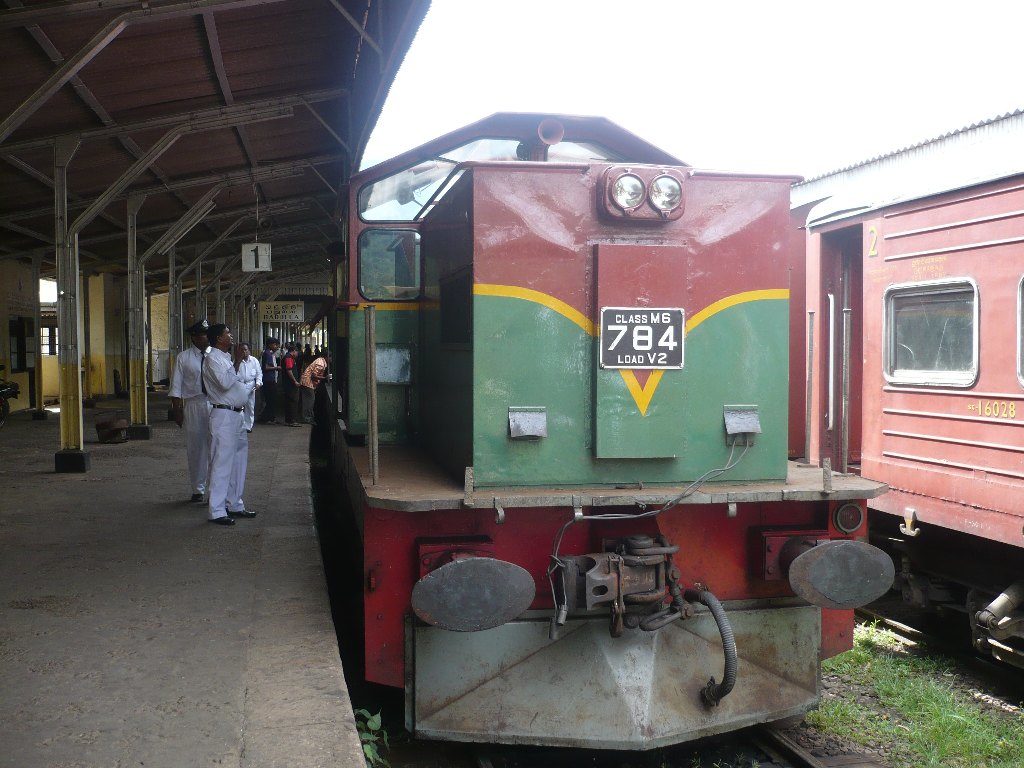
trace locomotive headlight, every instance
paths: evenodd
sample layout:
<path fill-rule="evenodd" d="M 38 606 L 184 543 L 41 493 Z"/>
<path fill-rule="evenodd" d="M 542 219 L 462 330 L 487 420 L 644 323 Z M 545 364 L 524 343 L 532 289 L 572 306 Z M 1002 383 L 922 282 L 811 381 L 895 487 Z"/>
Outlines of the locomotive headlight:
<path fill-rule="evenodd" d="M 678 207 L 681 201 L 682 191 L 679 181 L 669 175 L 663 175 L 658 177 L 651 182 L 649 196 L 651 204 L 660 211 L 669 212 Z"/>
<path fill-rule="evenodd" d="M 637 207 L 643 202 L 645 193 L 645 185 L 639 177 L 628 173 L 616 178 L 612 188 L 612 196 L 615 203 L 624 210 L 629 210 Z"/>

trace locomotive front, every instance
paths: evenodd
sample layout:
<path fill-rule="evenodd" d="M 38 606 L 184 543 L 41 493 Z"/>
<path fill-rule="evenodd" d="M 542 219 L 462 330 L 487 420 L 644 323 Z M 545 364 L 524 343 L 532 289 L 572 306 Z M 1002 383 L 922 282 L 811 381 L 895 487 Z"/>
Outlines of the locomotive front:
<path fill-rule="evenodd" d="M 698 172 L 602 120 L 501 115 L 465 130 L 469 144 L 520 130 L 513 157 L 464 157 L 424 194 L 401 193 L 418 204 L 409 220 L 374 218 L 373 191 L 402 188 L 383 181 L 405 172 L 386 169 L 355 179 L 351 225 L 360 247 L 347 271 L 353 286 L 344 321 L 349 375 L 347 435 L 339 439 L 340 456 L 363 535 L 366 677 L 406 689 L 408 726 L 417 736 L 453 740 L 645 749 L 801 714 L 818 702 L 819 658 L 850 646 L 853 608 L 879 595 L 892 581 L 892 560 L 865 542 L 864 501 L 885 488 L 855 477 L 833 477 L 788 462 L 790 225 L 789 178 Z M 370 451 L 358 445 L 376 401 L 392 443 L 379 448 L 379 482 L 373 483 Z M 370 354 L 379 373 L 372 393 L 357 386 Z"/>

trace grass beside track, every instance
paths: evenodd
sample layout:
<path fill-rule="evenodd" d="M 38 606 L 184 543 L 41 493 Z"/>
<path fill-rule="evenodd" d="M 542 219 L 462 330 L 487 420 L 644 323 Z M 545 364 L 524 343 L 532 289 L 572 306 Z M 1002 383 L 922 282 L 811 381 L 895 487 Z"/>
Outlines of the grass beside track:
<path fill-rule="evenodd" d="M 894 766 L 920 768 L 1019 768 L 1024 765 L 1024 714 L 1019 711 L 1005 711 L 971 697 L 967 686 L 958 682 L 955 661 L 908 647 L 897 635 L 876 626 L 857 626 L 853 650 L 823 662 L 823 673 L 838 676 L 843 682 L 838 695 L 824 697 L 820 709 L 807 715 L 807 723 L 821 730 L 885 753 Z"/>

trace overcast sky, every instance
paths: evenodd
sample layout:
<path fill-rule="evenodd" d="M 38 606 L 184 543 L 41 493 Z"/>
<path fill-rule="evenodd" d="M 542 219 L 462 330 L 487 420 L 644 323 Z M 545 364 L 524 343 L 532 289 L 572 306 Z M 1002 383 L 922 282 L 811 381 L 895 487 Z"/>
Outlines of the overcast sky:
<path fill-rule="evenodd" d="M 975 1 L 737 2 L 525 0 L 509 3 L 474 0 L 435 0 L 394 84 L 364 158 L 364 168 L 460 126 L 501 110 L 603 115 L 693 165 L 706 168 L 813 175 L 854 163 L 1024 106 L 1020 37 L 1024 20 L 1024 3 Z"/>

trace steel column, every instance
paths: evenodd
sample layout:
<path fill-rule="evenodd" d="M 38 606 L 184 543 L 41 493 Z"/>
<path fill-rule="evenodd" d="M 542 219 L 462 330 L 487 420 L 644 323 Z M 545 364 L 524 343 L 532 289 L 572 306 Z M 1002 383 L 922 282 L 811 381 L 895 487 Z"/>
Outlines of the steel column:
<path fill-rule="evenodd" d="M 148 410 L 145 370 L 145 323 L 143 315 L 143 306 L 145 302 L 145 267 L 137 252 L 137 216 L 145 200 L 144 195 L 132 195 L 127 201 L 127 241 L 129 282 L 128 295 L 128 315 L 129 333 L 128 368 L 130 403 L 130 419 L 129 438 L 134 439 L 149 439 Z"/>
<path fill-rule="evenodd" d="M 146 307 L 144 329 L 146 340 L 146 366 L 147 374 L 146 378 L 147 392 L 152 390 L 154 382 L 153 347 L 152 324 L 152 292 L 146 293 Z"/>
<path fill-rule="evenodd" d="M 36 354 L 34 371 L 35 393 L 35 409 L 32 415 L 32 420 L 45 420 L 49 414 L 44 408 L 43 383 L 43 351 L 41 343 L 41 301 L 38 295 L 39 291 L 40 271 L 42 256 L 37 254 L 32 257 L 32 283 L 35 297 L 34 320 L 36 339 Z"/>
<path fill-rule="evenodd" d="M 181 350 L 183 329 L 182 328 L 182 304 L 180 283 L 176 279 L 176 247 L 172 246 L 168 252 L 168 277 L 169 281 L 168 298 L 168 370 L 171 374 L 177 356 Z"/>
<path fill-rule="evenodd" d="M 78 139 L 68 137 L 57 140 L 54 146 L 55 238 L 57 269 L 57 293 L 59 342 L 58 351 L 60 411 L 60 450 L 55 456 L 55 468 L 57 472 L 85 472 L 89 465 L 89 458 L 84 449 L 82 411 L 81 354 L 79 343 L 79 276 L 78 249 L 70 242 L 67 212 L 67 168 L 79 145 Z"/>
<path fill-rule="evenodd" d="M 205 304 L 206 300 L 206 295 L 211 287 L 217 285 L 219 290 L 219 281 L 224 272 L 230 269 L 241 260 L 241 252 L 239 254 L 226 260 L 218 260 L 215 273 L 205 286 L 200 287 L 198 279 L 199 269 L 201 262 L 197 263 L 197 298 L 201 295 Z M 247 280 L 237 285 L 229 291 L 228 295 L 233 295 L 239 286 L 248 282 Z M 221 300 L 215 296 L 215 309 L 220 310 L 219 304 Z M 249 273 L 254 276 L 260 273 Z"/>
<path fill-rule="evenodd" d="M 260 348 L 263 348 L 263 336 L 257 312 L 255 291 L 250 291 L 247 297 L 246 304 L 250 333 L 254 338 L 250 340 Z"/>
<path fill-rule="evenodd" d="M 214 286 L 214 294 L 215 316 L 222 322 L 226 322 L 226 309 L 223 300 L 221 288 L 221 275 L 223 271 L 223 259 L 219 259 L 214 262 L 216 272 L 212 282 Z"/>
<path fill-rule="evenodd" d="M 193 298 L 194 304 L 194 312 L 195 316 L 193 322 L 199 322 L 208 318 L 208 310 L 202 280 L 202 261 L 197 261 L 195 268 L 195 289 Z"/>

